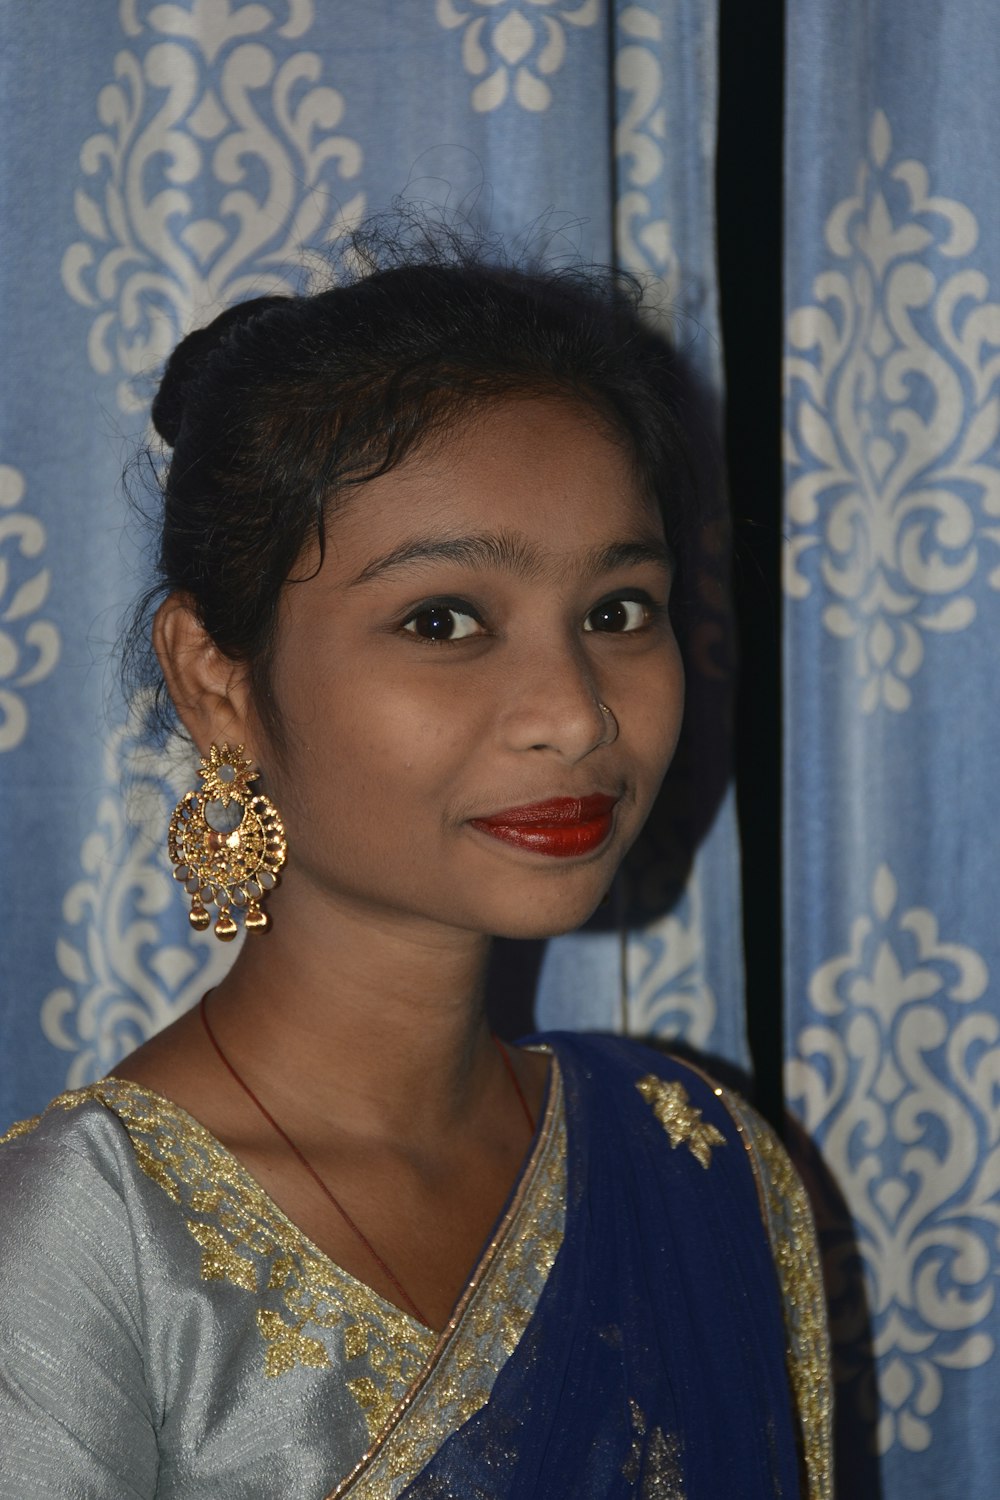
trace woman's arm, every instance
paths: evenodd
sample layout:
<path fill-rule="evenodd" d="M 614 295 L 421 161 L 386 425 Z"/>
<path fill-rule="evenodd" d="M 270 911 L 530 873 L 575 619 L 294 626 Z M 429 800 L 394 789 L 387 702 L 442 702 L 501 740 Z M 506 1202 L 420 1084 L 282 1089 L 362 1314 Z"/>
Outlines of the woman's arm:
<path fill-rule="evenodd" d="M 153 1500 L 157 1485 L 157 1443 L 144 1372 L 142 1304 L 135 1243 L 123 1200 L 110 1177 L 109 1165 L 86 1137 L 67 1142 L 66 1118 L 55 1105 L 38 1128 L 0 1146 L 0 1497 L 9 1500 Z"/>

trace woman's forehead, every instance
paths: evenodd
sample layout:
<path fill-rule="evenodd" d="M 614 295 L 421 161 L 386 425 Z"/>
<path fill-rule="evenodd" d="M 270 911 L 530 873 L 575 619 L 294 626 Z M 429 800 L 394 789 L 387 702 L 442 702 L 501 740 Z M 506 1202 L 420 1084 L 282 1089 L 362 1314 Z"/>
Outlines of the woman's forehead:
<path fill-rule="evenodd" d="M 423 567 L 452 564 L 456 566 L 506 574 L 527 581 L 550 577 L 554 564 L 559 571 L 591 577 L 625 567 L 651 564 L 669 568 L 672 560 L 665 540 L 652 531 L 647 535 L 639 533 L 596 545 L 572 544 L 560 548 L 558 555 L 535 539 L 513 531 L 480 532 L 463 535 L 433 534 L 412 537 L 369 563 L 350 582 L 351 586 L 362 585 Z"/>
<path fill-rule="evenodd" d="M 624 444 L 612 437 L 607 424 L 585 408 L 560 399 L 538 398 L 496 403 L 424 444 L 389 472 L 351 488 L 346 504 L 330 519 L 327 545 L 346 567 L 359 563 L 355 576 L 362 583 L 406 565 L 445 559 L 472 565 L 498 567 L 524 575 L 569 552 L 591 555 L 613 546 L 643 543 L 666 554 L 660 513 L 641 487 Z"/>

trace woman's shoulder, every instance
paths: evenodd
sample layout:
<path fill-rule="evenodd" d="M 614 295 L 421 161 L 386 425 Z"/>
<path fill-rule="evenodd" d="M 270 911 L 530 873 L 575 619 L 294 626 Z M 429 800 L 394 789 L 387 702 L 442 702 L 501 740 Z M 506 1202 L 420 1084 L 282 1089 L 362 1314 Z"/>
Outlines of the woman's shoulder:
<path fill-rule="evenodd" d="M 0 1261 L 21 1253 L 27 1243 L 63 1255 L 71 1244 L 96 1234 L 112 1239 L 112 1224 L 122 1221 L 121 1202 L 131 1197 L 138 1164 L 126 1130 L 109 1102 L 115 1092 L 104 1082 L 59 1094 L 41 1114 L 15 1123 L 0 1138 Z"/>
<path fill-rule="evenodd" d="M 54 1166 L 62 1158 L 73 1156 L 84 1162 L 94 1164 L 108 1157 L 120 1159 L 122 1146 L 129 1137 L 128 1121 L 141 1106 L 149 1113 L 150 1102 L 156 1098 L 148 1089 L 108 1076 L 86 1086 L 61 1092 L 40 1113 L 15 1122 L 0 1134 L 0 1171 L 7 1173 L 25 1164 L 37 1165 L 43 1162 Z"/>
<path fill-rule="evenodd" d="M 15 1182 L 32 1180 L 34 1189 L 43 1188 L 47 1173 L 61 1176 L 86 1175 L 108 1156 L 114 1156 L 116 1140 L 121 1136 L 120 1124 L 103 1099 L 106 1085 L 102 1082 L 61 1093 L 39 1114 L 17 1121 L 0 1134 L 0 1181 L 6 1190 Z"/>
<path fill-rule="evenodd" d="M 182 1110 L 144 1087 L 121 1079 L 109 1078 L 59 1095 L 40 1114 L 16 1123 L 0 1135 L 0 1263 L 30 1243 L 49 1260 L 65 1255 L 79 1262 L 81 1247 L 96 1237 L 119 1246 L 125 1259 L 133 1242 L 150 1240 L 152 1231 L 169 1227 L 162 1221 L 181 1196 L 171 1162 L 179 1166 L 196 1145 L 195 1136 L 206 1133 Z"/>
<path fill-rule="evenodd" d="M 668 1081 L 678 1079 L 699 1096 L 709 1094 L 738 1108 L 752 1128 L 770 1129 L 737 1089 L 717 1078 L 703 1062 L 654 1039 L 641 1039 L 612 1033 L 596 1032 L 552 1031 L 525 1038 L 520 1045 L 546 1049 L 557 1055 L 564 1070 L 568 1067 L 598 1085 L 634 1084 L 637 1079 L 647 1075 Z"/>
<path fill-rule="evenodd" d="M 671 1138 L 695 1139 L 700 1131 L 708 1144 L 708 1131 L 720 1129 L 743 1145 L 754 1180 L 762 1214 L 772 1238 L 787 1233 L 812 1238 L 812 1218 L 806 1194 L 795 1168 L 777 1133 L 737 1089 L 720 1081 L 698 1061 L 636 1039 L 617 1035 L 558 1032 L 533 1037 L 528 1045 L 546 1046 L 558 1056 L 563 1073 L 572 1073 L 582 1086 L 600 1093 L 617 1093 L 623 1098 L 642 1097 Z"/>
<path fill-rule="evenodd" d="M 568 1069 L 599 1089 L 638 1087 L 641 1094 L 646 1079 L 664 1084 L 675 1083 L 702 1103 L 709 1097 L 727 1106 L 738 1107 L 752 1125 L 766 1128 L 762 1119 L 735 1090 L 721 1083 L 701 1063 L 652 1042 L 616 1034 L 560 1031 L 541 1034 L 528 1040 L 524 1045 L 546 1047 L 557 1056 L 564 1071 Z"/>

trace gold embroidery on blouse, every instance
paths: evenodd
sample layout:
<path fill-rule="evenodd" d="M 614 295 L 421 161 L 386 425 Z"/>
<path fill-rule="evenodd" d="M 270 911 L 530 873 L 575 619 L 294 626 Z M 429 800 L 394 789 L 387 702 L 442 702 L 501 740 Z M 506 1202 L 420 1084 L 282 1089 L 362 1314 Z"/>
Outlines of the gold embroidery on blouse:
<path fill-rule="evenodd" d="M 41 1114 L 13 1123 L 6 1132 L 0 1136 L 0 1146 L 8 1142 L 31 1133 L 38 1125 L 42 1117 Z"/>
<path fill-rule="evenodd" d="M 273 1377 L 289 1372 L 298 1365 L 319 1369 L 331 1368 L 331 1362 L 325 1347 L 319 1339 L 302 1334 L 301 1329 L 308 1320 L 304 1318 L 295 1326 L 287 1325 L 279 1313 L 272 1309 L 259 1308 L 257 1312 L 258 1328 L 268 1345 L 265 1360 L 265 1374 Z"/>
<path fill-rule="evenodd" d="M 333 1365 L 327 1347 L 306 1328 L 344 1333 L 358 1326 L 354 1347 L 367 1350 L 367 1374 L 383 1394 L 383 1404 L 395 1407 L 435 1349 L 436 1336 L 328 1260 L 285 1216 L 238 1161 L 215 1137 L 178 1106 L 139 1085 L 116 1079 L 109 1079 L 59 1096 L 49 1108 L 71 1109 L 94 1099 L 116 1114 L 128 1133 L 140 1168 L 184 1213 L 187 1228 L 200 1247 L 200 1273 L 204 1280 L 225 1282 L 265 1303 L 255 1311 L 263 1348 L 262 1370 L 271 1379 L 297 1368 L 320 1369 Z"/>
<path fill-rule="evenodd" d="M 202 1249 L 200 1274 L 203 1280 L 226 1280 L 246 1291 L 253 1292 L 257 1291 L 257 1279 L 255 1267 L 249 1259 L 232 1248 L 220 1232 L 213 1225 L 187 1220 L 187 1228 Z M 158 1174 L 153 1180 L 159 1182 Z"/>
<path fill-rule="evenodd" d="M 713 1147 L 726 1144 L 725 1136 L 713 1125 L 702 1120 L 702 1111 L 690 1103 L 689 1095 L 683 1085 L 676 1081 L 666 1081 L 650 1073 L 636 1083 L 636 1088 L 653 1110 L 655 1116 L 667 1133 L 673 1150 L 684 1142 L 703 1168 L 709 1168 Z"/>
<path fill-rule="evenodd" d="M 371 1342 L 368 1330 L 356 1323 L 345 1337 L 345 1355 L 350 1350 L 349 1358 L 366 1359 L 370 1373 L 348 1379 L 346 1383 L 365 1416 L 370 1438 L 374 1441 L 384 1429 L 400 1401 L 401 1395 L 411 1384 L 416 1373 L 403 1350 L 391 1348 L 380 1342 Z"/>
<path fill-rule="evenodd" d="M 139 1089 L 151 1106 L 149 1114 L 124 1106 L 119 1096 L 102 1100 L 118 1113 L 134 1142 L 142 1146 L 136 1157 L 149 1176 L 200 1219 L 187 1218 L 187 1227 L 202 1248 L 201 1273 L 204 1279 L 222 1279 L 254 1295 L 261 1283 L 281 1304 L 256 1308 L 256 1321 L 265 1346 L 263 1369 L 267 1378 L 278 1378 L 299 1367 L 316 1370 L 333 1367 L 326 1345 L 306 1329 L 345 1332 L 358 1327 L 353 1346 L 364 1349 L 365 1376 L 384 1405 L 395 1406 L 434 1348 L 435 1336 L 333 1263 L 294 1226 L 225 1147 L 185 1113 Z M 379 1402 L 361 1408 L 370 1423 Z M 255 1263 L 257 1256 L 266 1262 L 260 1278 Z M 113 1081 L 117 1090 L 136 1087 Z"/>
<path fill-rule="evenodd" d="M 181 1195 L 178 1185 L 165 1163 L 158 1158 L 150 1147 L 142 1138 L 137 1136 L 132 1139 L 133 1149 L 139 1164 L 144 1173 L 162 1189 L 178 1205 L 181 1201 Z M 196 1199 L 212 1196 L 207 1194 L 195 1194 Z M 194 1211 L 205 1212 L 201 1207 Z"/>
<path fill-rule="evenodd" d="M 809 1500 L 831 1500 L 833 1491 L 832 1423 L 833 1401 L 826 1305 L 813 1219 L 805 1189 L 785 1149 L 767 1124 L 734 1093 L 715 1087 L 715 1091 L 732 1115 L 749 1154 L 780 1285 L 786 1336 L 786 1358 L 798 1426 L 800 1450 L 804 1460 Z"/>
<path fill-rule="evenodd" d="M 380 1435 L 352 1472 L 334 1488 L 327 1500 L 337 1500 L 348 1494 L 355 1500 L 393 1500 L 430 1461 L 444 1439 L 487 1404 L 495 1379 L 525 1333 L 563 1240 L 566 1191 L 566 1143 L 561 1086 L 557 1064 L 553 1056 L 549 1103 L 537 1150 L 504 1217 L 426 1367 L 391 1414 Z"/>

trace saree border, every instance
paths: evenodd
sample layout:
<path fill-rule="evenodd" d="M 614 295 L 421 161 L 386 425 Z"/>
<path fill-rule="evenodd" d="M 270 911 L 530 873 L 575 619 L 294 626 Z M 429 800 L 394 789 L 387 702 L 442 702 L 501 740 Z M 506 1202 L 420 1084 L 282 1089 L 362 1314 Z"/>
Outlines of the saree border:
<path fill-rule="evenodd" d="M 324 1499 L 392 1500 L 429 1461 L 444 1442 L 487 1403 L 503 1361 L 486 1372 L 482 1384 L 470 1388 L 469 1376 L 475 1356 L 473 1344 L 491 1332 L 506 1361 L 513 1354 L 534 1314 L 538 1295 L 512 1299 L 510 1282 L 526 1270 L 524 1250 L 529 1249 L 532 1280 L 543 1287 L 562 1244 L 565 1213 L 566 1140 L 561 1073 L 556 1055 L 551 1053 L 551 1084 L 538 1142 L 507 1207 L 431 1356 L 364 1455 Z M 516 1233 L 522 1214 L 540 1197 L 540 1217 L 549 1227 L 527 1232 L 518 1242 Z M 434 1403 L 429 1419 L 425 1418 L 427 1403 Z"/>

